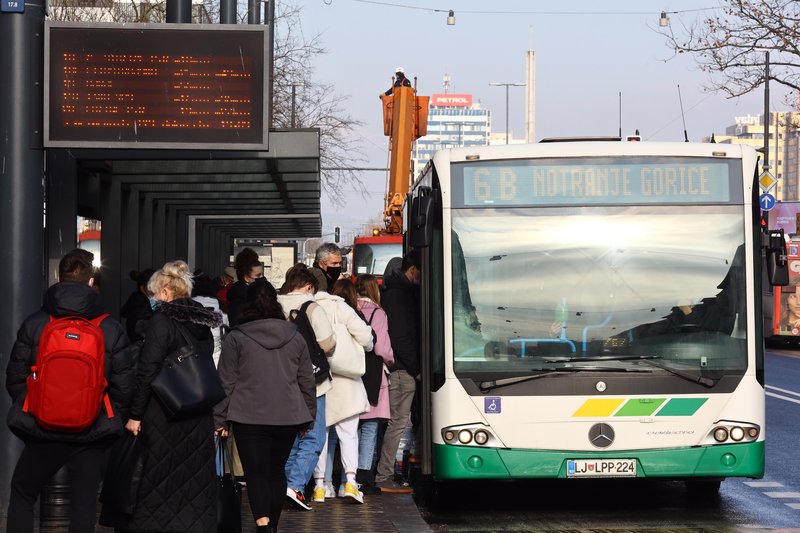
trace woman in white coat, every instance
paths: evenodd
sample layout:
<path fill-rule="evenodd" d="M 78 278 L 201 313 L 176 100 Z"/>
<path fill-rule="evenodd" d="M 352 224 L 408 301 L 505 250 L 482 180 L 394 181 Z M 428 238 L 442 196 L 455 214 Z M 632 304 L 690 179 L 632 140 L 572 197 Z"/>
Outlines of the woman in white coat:
<path fill-rule="evenodd" d="M 352 378 L 333 373 L 332 387 L 326 396 L 326 424 L 329 428 L 333 425 L 339 438 L 342 464 L 346 477 L 343 496 L 357 503 L 363 503 L 363 494 L 359 491 L 356 479 L 359 452 L 358 435 L 359 415 L 369 411 L 370 405 L 361 378 Z M 372 328 L 359 317 L 354 308 L 348 305 L 343 298 L 328 293 L 320 289 L 315 296 L 315 300 L 325 311 L 332 324 L 344 324 L 355 341 L 367 350 L 371 350 L 373 346 Z M 315 483 L 314 500 L 321 501 L 317 497 L 320 493 L 324 502 L 325 489 L 324 484 L 324 476 L 327 458 L 327 440 L 314 472 Z M 310 271 L 318 278 L 319 286 L 324 288 L 324 273 L 313 267 Z"/>

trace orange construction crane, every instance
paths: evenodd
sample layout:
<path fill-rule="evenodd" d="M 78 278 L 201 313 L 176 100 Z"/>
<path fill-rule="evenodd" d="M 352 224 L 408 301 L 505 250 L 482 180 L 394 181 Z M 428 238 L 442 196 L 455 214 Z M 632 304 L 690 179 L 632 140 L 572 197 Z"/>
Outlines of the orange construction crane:
<path fill-rule="evenodd" d="M 427 134 L 427 121 L 429 96 L 416 96 L 416 89 L 409 87 L 394 87 L 391 95 L 381 95 L 383 107 L 384 134 L 390 137 L 390 162 L 385 214 L 387 225 L 383 233 L 397 235 L 402 232 L 402 212 L 403 202 L 413 180 L 411 170 L 412 142 Z"/>
<path fill-rule="evenodd" d="M 414 141 L 426 134 L 429 96 L 416 96 L 416 88 L 400 86 L 394 87 L 390 95 L 381 94 L 385 135 L 390 136 L 390 160 L 384 211 L 385 227 L 373 229 L 372 235 L 356 237 L 353 244 L 352 270 L 353 280 L 359 274 L 373 274 L 381 282 L 384 271 L 392 258 L 402 256 L 403 206 L 404 200 L 413 180 L 411 165 L 412 147 Z"/>

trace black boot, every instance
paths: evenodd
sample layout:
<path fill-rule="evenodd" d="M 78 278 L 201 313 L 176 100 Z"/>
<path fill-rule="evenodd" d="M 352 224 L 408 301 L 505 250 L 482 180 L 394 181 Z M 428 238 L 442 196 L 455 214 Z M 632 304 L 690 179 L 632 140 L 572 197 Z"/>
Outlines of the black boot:
<path fill-rule="evenodd" d="M 358 469 L 356 475 L 356 481 L 360 486 L 360 490 L 365 494 L 380 494 L 380 491 L 375 484 L 375 473 L 371 470 Z"/>

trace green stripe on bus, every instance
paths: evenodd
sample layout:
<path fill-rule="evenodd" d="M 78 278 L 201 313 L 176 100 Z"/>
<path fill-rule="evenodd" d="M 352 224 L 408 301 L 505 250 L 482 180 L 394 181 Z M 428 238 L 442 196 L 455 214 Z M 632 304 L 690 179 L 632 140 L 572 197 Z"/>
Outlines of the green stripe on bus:
<path fill-rule="evenodd" d="M 637 459 L 637 478 L 739 477 L 761 478 L 764 474 L 765 448 L 762 442 L 646 450 L 586 451 L 552 451 L 486 448 L 474 446 L 434 445 L 434 477 L 439 480 L 456 479 L 511 479 L 566 478 L 566 465 L 568 459 Z"/>
<path fill-rule="evenodd" d="M 636 399 L 629 399 L 613 416 L 646 416 L 651 415 L 663 404 L 666 399 L 664 398 L 640 398 Z"/>
<path fill-rule="evenodd" d="M 709 398 L 671 398 L 655 416 L 692 416 Z"/>

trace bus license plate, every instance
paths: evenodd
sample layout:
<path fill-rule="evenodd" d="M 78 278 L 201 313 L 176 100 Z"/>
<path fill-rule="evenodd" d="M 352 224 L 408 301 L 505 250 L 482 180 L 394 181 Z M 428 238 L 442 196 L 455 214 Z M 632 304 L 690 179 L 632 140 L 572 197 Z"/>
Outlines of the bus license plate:
<path fill-rule="evenodd" d="M 578 459 L 574 460 L 567 460 L 567 477 L 635 477 L 637 463 L 635 459 Z"/>

